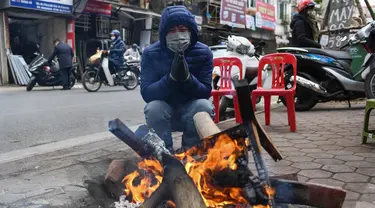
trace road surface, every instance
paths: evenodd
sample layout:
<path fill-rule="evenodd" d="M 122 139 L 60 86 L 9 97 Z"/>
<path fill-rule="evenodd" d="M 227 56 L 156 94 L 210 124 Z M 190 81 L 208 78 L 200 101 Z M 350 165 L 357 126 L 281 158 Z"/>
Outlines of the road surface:
<path fill-rule="evenodd" d="M 31 147 L 43 144 L 107 131 L 107 127 L 108 121 L 115 118 L 119 118 L 129 125 L 136 125 L 144 122 L 143 110 L 144 102 L 140 95 L 139 87 L 133 91 L 128 91 L 121 87 L 110 88 L 104 87 L 95 93 L 89 93 L 82 89 L 75 88 L 70 91 L 61 91 L 58 89 L 53 90 L 48 88 L 37 88 L 30 92 L 26 92 L 23 87 L 21 90 L 0 90 L 0 153 Z"/>

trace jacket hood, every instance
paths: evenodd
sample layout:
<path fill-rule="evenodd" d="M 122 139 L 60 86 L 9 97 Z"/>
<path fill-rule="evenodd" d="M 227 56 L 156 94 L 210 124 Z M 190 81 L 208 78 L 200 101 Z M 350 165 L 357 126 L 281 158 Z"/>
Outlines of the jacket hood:
<path fill-rule="evenodd" d="M 293 29 L 294 26 L 297 21 L 302 20 L 306 20 L 305 15 L 301 14 L 298 14 L 294 15 L 292 20 L 290 24 L 290 28 Z"/>
<path fill-rule="evenodd" d="M 184 6 L 170 6 L 166 8 L 162 14 L 159 27 L 159 38 L 160 44 L 162 48 L 166 48 L 166 40 L 165 38 L 167 34 L 170 29 L 171 28 L 177 25 L 183 25 L 189 28 L 189 29 L 191 33 L 191 46 L 195 45 L 198 40 L 198 29 L 197 25 L 195 21 L 195 18 L 189 10 Z"/>

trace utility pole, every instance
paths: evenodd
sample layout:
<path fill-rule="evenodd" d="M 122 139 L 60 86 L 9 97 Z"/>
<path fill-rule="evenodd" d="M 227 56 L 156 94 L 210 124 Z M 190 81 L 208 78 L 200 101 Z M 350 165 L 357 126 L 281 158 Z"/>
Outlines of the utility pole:
<path fill-rule="evenodd" d="M 365 25 L 367 21 L 363 11 L 362 4 L 361 6 L 360 0 L 355 0 L 355 2 L 357 6 L 359 14 L 360 17 L 362 21 L 362 25 Z M 367 0 L 365 0 L 367 6 L 368 3 Z M 371 14 L 371 11 L 370 12 Z M 374 20 L 374 17 L 373 18 Z"/>
<path fill-rule="evenodd" d="M 330 11 L 329 7 L 330 3 L 330 0 L 323 0 L 321 3 L 321 10 L 322 8 L 321 14 L 323 18 L 323 21 L 321 22 L 321 26 L 320 28 L 321 32 L 326 30 L 326 28 L 328 28 L 329 15 Z"/>

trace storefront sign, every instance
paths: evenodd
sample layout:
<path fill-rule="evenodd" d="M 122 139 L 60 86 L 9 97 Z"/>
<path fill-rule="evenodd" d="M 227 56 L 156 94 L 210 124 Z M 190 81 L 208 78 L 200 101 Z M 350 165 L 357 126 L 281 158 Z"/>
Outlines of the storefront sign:
<path fill-rule="evenodd" d="M 194 15 L 195 19 L 195 21 L 198 25 L 202 25 L 203 20 L 202 16 L 200 16 Z"/>
<path fill-rule="evenodd" d="M 72 13 L 72 8 L 73 0 L 10 0 L 10 6 L 31 9 L 39 10 L 48 12 L 59 13 Z"/>
<path fill-rule="evenodd" d="M 354 0 L 336 0 L 334 1 L 330 1 L 329 10 L 329 16 L 328 23 L 329 31 L 333 31 L 351 27 L 352 22 L 352 19 L 353 13 L 355 9 L 354 2 Z"/>
<path fill-rule="evenodd" d="M 245 15 L 246 10 L 247 0 L 221 0 L 220 20 L 220 24 L 229 25 L 233 27 L 241 28 L 245 28 L 246 24 L 246 20 Z"/>
<path fill-rule="evenodd" d="M 248 15 L 246 15 L 246 28 L 247 28 L 254 31 L 256 30 L 255 27 L 255 20 L 254 16 Z"/>
<path fill-rule="evenodd" d="M 256 16 L 256 27 L 268 30 L 275 30 L 275 21 L 276 23 L 275 14 L 275 8 L 273 5 L 267 4 L 259 0 L 256 3 L 256 7 L 257 11 Z"/>
<path fill-rule="evenodd" d="M 112 4 L 111 4 L 100 2 L 93 0 L 88 0 L 83 11 L 85 13 L 92 13 L 100 15 L 109 16 L 111 16 L 112 6 Z"/>

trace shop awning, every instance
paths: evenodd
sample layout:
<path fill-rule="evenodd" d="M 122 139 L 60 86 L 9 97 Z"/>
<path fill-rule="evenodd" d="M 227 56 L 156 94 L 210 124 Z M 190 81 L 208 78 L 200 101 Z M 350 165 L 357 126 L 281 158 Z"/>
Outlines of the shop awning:
<path fill-rule="evenodd" d="M 124 4 L 114 2 L 106 0 L 96 0 L 97 2 L 101 2 L 105 3 L 112 4 L 112 5 L 116 11 L 117 10 L 121 11 L 127 15 L 127 16 L 136 21 L 145 19 L 145 18 L 150 16 L 157 17 L 161 17 L 161 15 L 157 13 L 153 12 L 149 10 L 144 9 L 140 9 L 132 7 L 125 6 Z M 143 18 L 141 18 L 135 17 L 130 13 L 145 15 L 147 17 Z"/>

